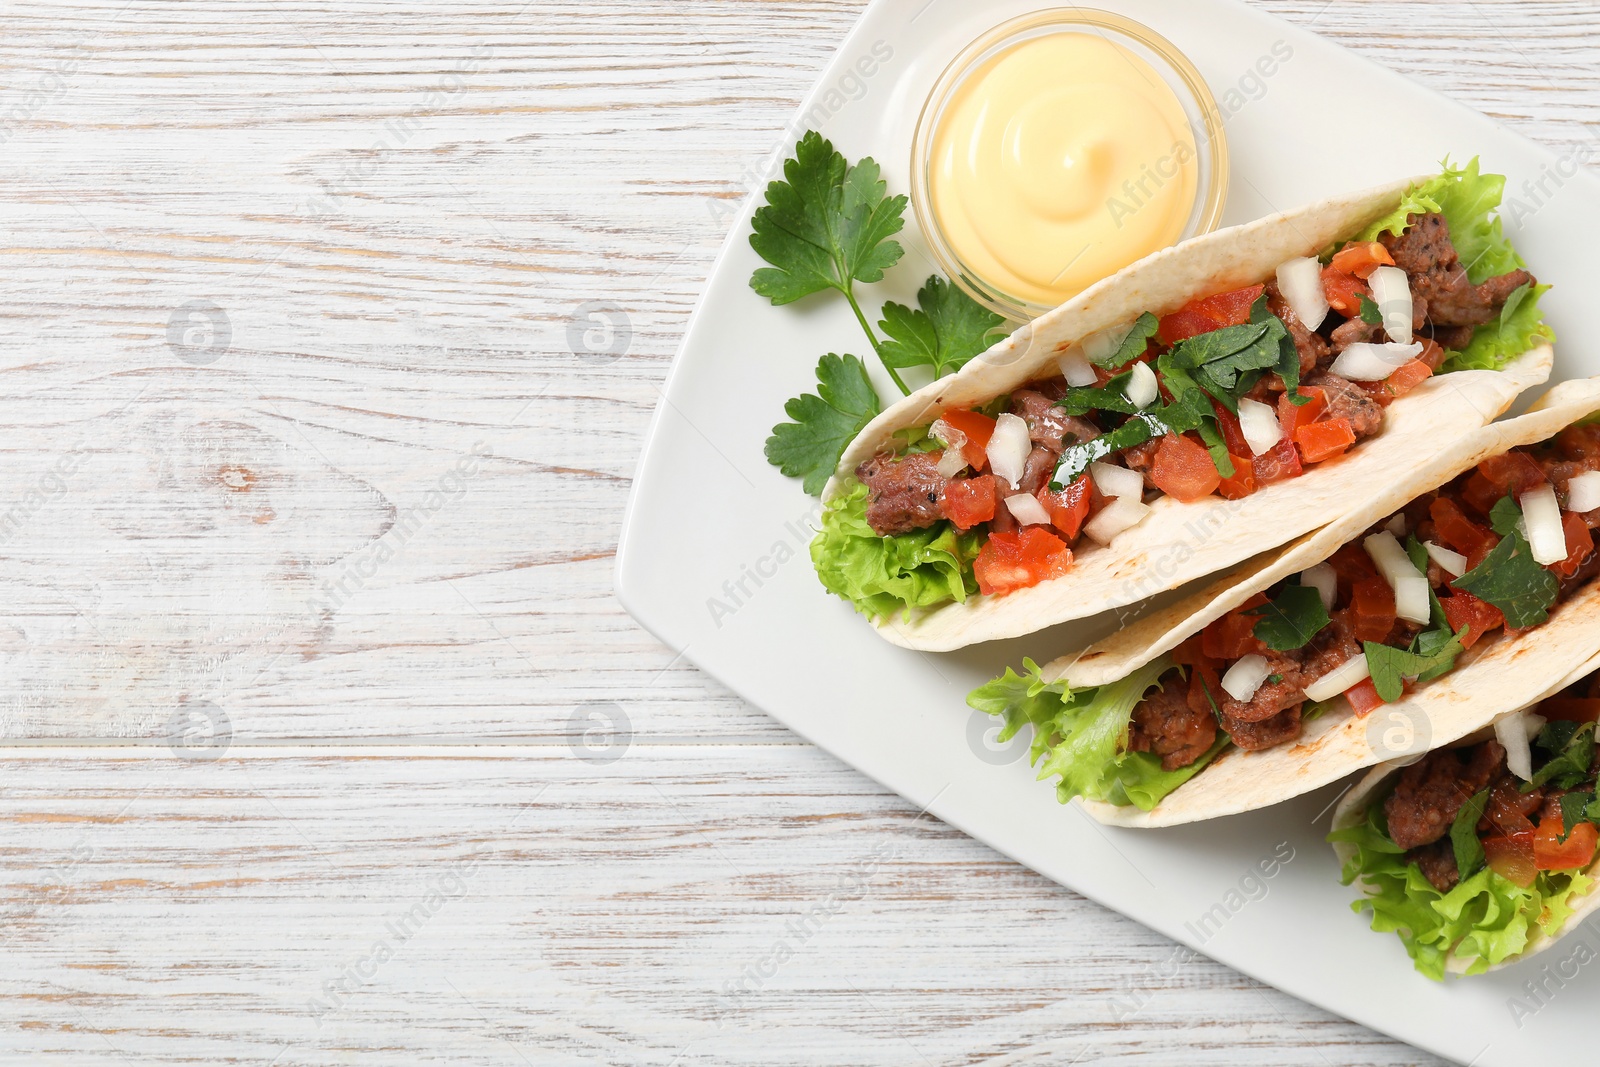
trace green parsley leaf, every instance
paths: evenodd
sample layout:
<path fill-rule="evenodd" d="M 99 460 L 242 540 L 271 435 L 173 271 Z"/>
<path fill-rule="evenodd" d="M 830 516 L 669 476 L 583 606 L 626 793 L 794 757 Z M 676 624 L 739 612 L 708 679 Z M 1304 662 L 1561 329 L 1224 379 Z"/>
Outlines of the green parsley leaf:
<path fill-rule="evenodd" d="M 1070 387 L 1066 394 L 1057 404 L 1070 416 L 1080 416 L 1094 412 L 1113 412 L 1130 415 L 1136 414 L 1139 410 L 1128 399 L 1126 393 L 1127 384 L 1131 378 L 1131 371 L 1111 378 L 1102 386 Z"/>
<path fill-rule="evenodd" d="M 1425 546 L 1412 534 L 1408 534 L 1405 546 L 1406 553 L 1414 567 L 1424 576 L 1428 573 L 1429 557 Z M 1429 590 L 1430 602 L 1430 624 L 1436 630 L 1441 630 L 1446 640 L 1450 635 L 1450 625 L 1436 591 L 1430 586 Z"/>
<path fill-rule="evenodd" d="M 1559 593 L 1559 583 L 1552 573 L 1533 559 L 1529 543 L 1516 526 L 1522 515 L 1508 495 L 1500 500 L 1491 511 L 1491 522 L 1502 539 L 1478 565 L 1451 583 L 1456 589 L 1468 592 L 1493 605 L 1505 615 L 1507 627 L 1521 629 L 1541 624 L 1547 620 L 1549 608 L 1554 604 Z"/>
<path fill-rule="evenodd" d="M 880 355 L 887 365 L 899 368 L 929 365 L 935 377 L 941 377 L 960 368 L 976 355 L 989 347 L 989 333 L 1003 324 L 1004 319 L 976 302 L 957 286 L 935 275 L 929 277 L 917 294 L 918 310 L 893 302 L 885 303 L 879 327 L 888 338 L 880 347 Z"/>
<path fill-rule="evenodd" d="M 1564 794 L 1559 798 L 1563 822 L 1563 831 L 1557 841 L 1564 843 L 1579 821 L 1593 821 L 1588 815 L 1588 808 L 1593 803 L 1595 795 L 1593 792 L 1573 792 Z"/>
<path fill-rule="evenodd" d="M 1275 598 L 1245 614 L 1261 617 L 1253 629 L 1253 635 L 1274 651 L 1287 651 L 1304 647 L 1319 632 L 1330 623 L 1330 619 L 1319 592 L 1311 587 L 1296 584 L 1285 586 Z"/>
<path fill-rule="evenodd" d="M 1057 491 L 1087 470 L 1090 464 L 1122 450 L 1144 443 L 1153 436 L 1162 436 L 1170 430 L 1154 413 L 1142 412 L 1130 418 L 1119 427 L 1087 442 L 1070 446 L 1063 452 L 1050 486 L 1053 491 Z"/>
<path fill-rule="evenodd" d="M 1486 807 L 1489 795 L 1488 790 L 1481 790 L 1464 803 L 1459 810 L 1450 830 L 1450 838 L 1460 880 L 1465 880 L 1477 871 L 1484 861 L 1485 854 L 1477 834 L 1477 825 Z"/>
<path fill-rule="evenodd" d="M 1577 724 L 1559 721 L 1548 723 L 1539 736 L 1540 746 L 1548 751 L 1556 749 L 1558 737 L 1567 734 L 1566 740 L 1560 742 L 1559 754 L 1536 770 L 1532 779 L 1521 787 L 1525 793 L 1548 782 L 1561 789 L 1571 788 L 1586 780 L 1593 763 L 1595 740 L 1592 724 L 1585 724 L 1571 732 L 1564 730 L 1548 739 L 1544 735 L 1553 727 L 1559 725 L 1577 727 Z"/>
<path fill-rule="evenodd" d="M 831 353 L 822 357 L 817 367 L 818 393 L 804 394 L 785 403 L 785 413 L 794 422 L 778 424 L 765 444 L 765 456 L 787 476 L 804 476 L 803 488 L 809 495 L 819 495 L 833 473 L 846 446 L 880 410 L 880 401 L 861 360 L 851 355 L 840 356 Z"/>
<path fill-rule="evenodd" d="M 1282 331 L 1279 341 L 1279 361 L 1274 369 L 1286 386 L 1286 395 L 1294 405 L 1301 406 L 1309 402 L 1311 398 L 1299 393 L 1300 371 L 1300 355 L 1292 335 L 1284 325 L 1272 315 L 1264 293 L 1251 308 L 1251 323 L 1265 323 L 1270 318 L 1277 322 Z"/>
<path fill-rule="evenodd" d="M 1463 627 L 1462 631 L 1451 636 L 1447 641 L 1428 652 L 1412 652 L 1369 641 L 1363 643 L 1373 684 L 1380 697 L 1390 704 L 1400 699 L 1404 691 L 1403 684 L 1406 677 L 1428 681 L 1450 670 L 1462 649 L 1462 642 L 1468 627 Z"/>
<path fill-rule="evenodd" d="M 1359 295 L 1359 316 L 1363 322 L 1369 325 L 1381 326 L 1383 322 L 1382 312 L 1376 302 L 1364 293 Z"/>
<path fill-rule="evenodd" d="M 1100 360 L 1092 361 L 1098 365 L 1109 368 L 1121 367 L 1147 352 L 1149 340 L 1155 336 L 1159 327 L 1159 319 L 1153 314 L 1145 312 L 1135 322 L 1132 329 L 1119 346 L 1116 352 Z"/>
<path fill-rule="evenodd" d="M 1248 323 L 1240 326 L 1227 327 L 1180 341 L 1169 353 L 1173 365 L 1192 372 L 1195 382 L 1231 412 L 1237 412 L 1237 397 L 1245 392 L 1259 380 L 1261 370 L 1277 367 L 1279 354 L 1279 337 L 1267 323 Z"/>
<path fill-rule="evenodd" d="M 907 196 L 888 197 L 875 160 L 867 158 L 852 166 L 816 131 L 809 131 L 798 141 L 794 157 L 784 163 L 785 180 L 768 184 L 765 205 L 754 213 L 751 246 L 771 267 L 755 270 L 749 282 L 756 292 L 779 306 L 829 288 L 850 294 L 854 281 L 875 282 L 904 255 L 902 246 L 889 238 L 903 229 Z"/>

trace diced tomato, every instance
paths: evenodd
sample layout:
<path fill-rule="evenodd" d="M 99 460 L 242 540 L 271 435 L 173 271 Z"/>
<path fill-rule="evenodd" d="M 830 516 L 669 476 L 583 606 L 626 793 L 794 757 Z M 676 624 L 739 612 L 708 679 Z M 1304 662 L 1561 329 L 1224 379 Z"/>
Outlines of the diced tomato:
<path fill-rule="evenodd" d="M 1184 503 L 1190 503 L 1200 500 L 1214 492 L 1220 483 L 1220 477 L 1206 447 L 1183 435 L 1168 434 L 1163 438 L 1148 472 L 1150 482 L 1165 493 Z"/>
<path fill-rule="evenodd" d="M 1463 638 L 1463 646 L 1468 649 L 1489 632 L 1505 624 L 1504 614 L 1499 609 L 1469 593 L 1457 590 L 1448 596 L 1440 598 L 1440 603 L 1452 630 L 1458 632 L 1465 626 L 1468 631 Z"/>
<path fill-rule="evenodd" d="M 946 485 L 941 504 L 942 514 L 960 529 L 967 530 L 994 517 L 999 501 L 999 496 L 994 478 L 989 476 L 981 476 L 973 478 L 955 478 Z"/>
<path fill-rule="evenodd" d="M 1053 493 L 1047 484 L 1035 495 L 1050 516 L 1053 525 L 1069 544 L 1075 541 L 1091 511 L 1092 485 L 1091 478 L 1086 474 L 1078 477 L 1059 491 Z"/>
<path fill-rule="evenodd" d="M 1354 636 L 1361 641 L 1383 642 L 1392 630 L 1396 620 L 1396 605 L 1392 587 L 1384 578 L 1376 576 L 1364 579 L 1354 584 L 1349 612 L 1349 618 Z"/>
<path fill-rule="evenodd" d="M 1344 694 L 1351 705 L 1356 715 L 1365 715 L 1385 703 L 1378 693 L 1372 680 L 1368 678 L 1353 686 Z"/>
<path fill-rule="evenodd" d="M 1594 823 L 1580 822 L 1575 825 L 1564 843 L 1559 840 L 1563 827 L 1562 818 L 1545 817 L 1541 820 L 1533 840 L 1534 865 L 1541 870 L 1567 870 L 1586 866 L 1594 857 L 1596 846 L 1600 839 Z"/>
<path fill-rule="evenodd" d="M 1063 541 L 1041 526 L 1029 526 L 1017 533 L 994 533 L 988 538 L 974 563 L 974 572 L 983 595 L 1001 595 L 1067 574 L 1073 564 L 1073 554 Z"/>
<path fill-rule="evenodd" d="M 1333 256 L 1331 263 L 1333 269 L 1364 279 L 1368 278 L 1379 266 L 1395 264 L 1387 248 L 1378 242 L 1353 242 Z"/>
<path fill-rule="evenodd" d="M 1397 398 L 1406 394 L 1433 374 L 1433 369 L 1421 359 L 1413 359 L 1396 370 L 1382 384 L 1384 390 L 1391 396 Z"/>
<path fill-rule="evenodd" d="M 1264 647 L 1254 636 L 1253 631 L 1260 618 L 1245 613 L 1266 603 L 1268 598 L 1259 592 L 1246 601 L 1237 609 L 1207 625 L 1202 633 L 1201 649 L 1204 655 L 1216 661 L 1231 661 L 1252 653 L 1259 653 Z"/>
<path fill-rule="evenodd" d="M 1257 487 L 1253 461 L 1247 451 L 1244 455 L 1231 453 L 1230 458 L 1234 468 L 1234 473 L 1231 477 L 1223 478 L 1219 481 L 1217 493 L 1225 499 L 1234 500 L 1243 498 L 1255 492 Z"/>
<path fill-rule="evenodd" d="M 1323 269 L 1321 276 L 1325 295 L 1331 307 L 1347 318 L 1357 317 L 1360 309 L 1360 296 L 1365 295 L 1370 296 L 1370 292 L 1363 281 L 1349 273 L 1330 266 Z"/>
<path fill-rule="evenodd" d="M 1438 496 L 1429 505 L 1429 513 L 1435 527 L 1437 537 L 1442 544 L 1472 559 L 1479 558 L 1498 543 L 1498 536 L 1490 529 L 1468 519 L 1458 504 L 1450 497 Z"/>
<path fill-rule="evenodd" d="M 1580 515 L 1570 512 L 1563 512 L 1562 521 L 1566 543 L 1569 549 L 1569 555 L 1567 559 L 1551 566 L 1551 570 L 1560 577 L 1569 578 L 1573 576 L 1584 562 L 1594 550 L 1594 541 L 1588 525 Z"/>
<path fill-rule="evenodd" d="M 1187 338 L 1210 332 L 1220 328 L 1221 324 L 1212 316 L 1190 304 L 1160 319 L 1156 336 L 1160 343 L 1169 346 Z"/>
<path fill-rule="evenodd" d="M 1347 418 L 1335 417 L 1300 427 L 1295 433 L 1295 440 L 1306 462 L 1314 463 L 1321 462 L 1341 454 L 1357 440 L 1351 424 Z"/>
<path fill-rule="evenodd" d="M 1281 395 L 1278 402 L 1278 414 L 1279 422 L 1285 436 L 1291 439 L 1299 428 L 1312 424 L 1326 409 L 1326 393 L 1319 387 L 1310 387 L 1299 391 L 1310 399 L 1304 405 L 1295 405 L 1289 400 L 1287 392 Z"/>
<path fill-rule="evenodd" d="M 1512 451 L 1488 458 L 1479 464 L 1476 471 L 1469 477 L 1462 495 L 1466 502 L 1484 515 L 1488 515 L 1494 504 L 1507 494 L 1516 497 L 1547 482 L 1543 472 L 1531 457 L 1521 451 Z"/>
<path fill-rule="evenodd" d="M 1539 809 L 1543 799 L 1522 794 L 1516 781 L 1509 777 L 1501 777 L 1490 790 L 1483 818 L 1488 824 L 1488 830 L 1500 836 L 1513 838 L 1524 837 L 1531 838 L 1535 830 L 1535 826 L 1528 816 Z"/>
<path fill-rule="evenodd" d="M 1263 486 L 1297 477 L 1302 473 L 1302 466 L 1299 452 L 1292 440 L 1286 437 L 1281 439 L 1271 450 L 1253 459 L 1255 479 L 1258 486 Z"/>
<path fill-rule="evenodd" d="M 1537 713 L 1548 719 L 1583 723 L 1600 721 L 1600 698 L 1555 697 L 1545 700 L 1538 706 Z"/>
<path fill-rule="evenodd" d="M 1213 399 L 1212 404 L 1219 429 L 1230 454 L 1250 456 L 1251 452 L 1237 416 Z"/>
<path fill-rule="evenodd" d="M 1202 634 L 1195 634 L 1188 638 L 1172 650 L 1171 656 L 1174 662 L 1180 666 L 1193 667 L 1208 665 L 1213 669 L 1217 668 L 1216 662 L 1204 651 Z"/>
<path fill-rule="evenodd" d="M 1416 359 L 1425 364 L 1431 371 L 1436 372 L 1448 358 L 1448 353 L 1438 342 L 1430 338 L 1422 338 L 1423 350 Z"/>
<path fill-rule="evenodd" d="M 1488 867 L 1497 874 L 1522 887 L 1531 886 L 1537 876 L 1537 868 L 1534 855 L 1534 833 L 1527 832 L 1509 836 L 1497 835 L 1484 839 L 1482 843 Z"/>
<path fill-rule="evenodd" d="M 1352 588 L 1362 581 L 1378 577 L 1378 573 L 1370 557 L 1366 552 L 1359 541 L 1354 541 L 1343 546 L 1326 561 L 1335 569 L 1339 587 L 1344 588 Z"/>
<path fill-rule="evenodd" d="M 1192 306 L 1211 317 L 1223 327 L 1241 325 L 1249 321 L 1252 307 L 1265 291 L 1264 283 L 1214 295 L 1195 301 Z"/>
<path fill-rule="evenodd" d="M 963 456 L 974 470 L 982 470 L 987 464 L 986 448 L 997 424 L 996 420 L 979 412 L 951 409 L 941 415 L 942 420 L 953 428 L 966 436 L 967 440 L 962 450 Z"/>

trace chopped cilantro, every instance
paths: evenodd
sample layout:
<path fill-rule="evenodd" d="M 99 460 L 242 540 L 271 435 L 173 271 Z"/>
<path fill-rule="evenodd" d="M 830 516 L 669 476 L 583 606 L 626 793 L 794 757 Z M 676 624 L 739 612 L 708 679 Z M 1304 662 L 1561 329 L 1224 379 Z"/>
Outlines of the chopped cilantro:
<path fill-rule="evenodd" d="M 818 391 L 789 400 L 784 411 L 793 422 L 778 424 L 765 444 L 767 461 L 780 468 L 787 477 L 804 476 L 803 489 L 809 494 L 818 496 L 833 473 L 846 446 L 880 410 L 880 402 L 861 360 L 851 355 L 829 354 L 821 358 L 817 367 Z"/>
<path fill-rule="evenodd" d="M 1541 731 L 1536 742 L 1540 748 L 1556 754 L 1535 772 L 1533 778 L 1522 786 L 1522 791 L 1528 792 L 1547 783 L 1562 789 L 1572 788 L 1586 780 L 1593 763 L 1595 740 L 1592 724 L 1579 724 L 1559 720 L 1548 723 Z"/>
<path fill-rule="evenodd" d="M 1156 335 L 1159 325 L 1159 319 L 1154 315 L 1146 311 L 1136 320 L 1131 330 L 1118 347 L 1117 351 L 1102 359 L 1093 361 L 1097 365 L 1112 368 L 1123 366 L 1147 352 L 1149 340 Z"/>
<path fill-rule="evenodd" d="M 1382 313 L 1376 302 L 1364 293 L 1359 295 L 1359 317 L 1365 324 L 1380 326 L 1384 323 Z"/>
<path fill-rule="evenodd" d="M 1488 801 L 1488 790 L 1481 790 L 1463 804 L 1451 826 L 1450 837 L 1459 878 L 1464 880 L 1471 876 L 1483 863 L 1485 855 L 1477 833 L 1477 824 L 1482 816 Z"/>
<path fill-rule="evenodd" d="M 1443 639 L 1438 638 L 1439 630 L 1420 635 L 1410 651 L 1368 641 L 1363 643 L 1374 688 L 1386 703 L 1396 702 L 1403 695 L 1405 678 L 1428 681 L 1450 670 L 1462 649 L 1462 640 L 1468 629 L 1464 626 L 1460 632 Z"/>
<path fill-rule="evenodd" d="M 1530 544 L 1518 528 L 1521 515 L 1518 506 L 1508 496 L 1501 499 L 1491 511 L 1491 523 L 1502 538 L 1477 566 L 1450 583 L 1456 588 L 1472 594 L 1498 608 L 1505 615 L 1507 627 L 1521 629 L 1544 623 L 1559 593 L 1559 583 L 1552 573 L 1533 559 Z"/>
<path fill-rule="evenodd" d="M 1253 634 L 1271 649 L 1277 651 L 1287 651 L 1302 648 L 1331 621 L 1318 591 L 1311 587 L 1292 583 L 1284 587 L 1275 598 L 1245 614 L 1261 617 L 1253 629 Z"/>

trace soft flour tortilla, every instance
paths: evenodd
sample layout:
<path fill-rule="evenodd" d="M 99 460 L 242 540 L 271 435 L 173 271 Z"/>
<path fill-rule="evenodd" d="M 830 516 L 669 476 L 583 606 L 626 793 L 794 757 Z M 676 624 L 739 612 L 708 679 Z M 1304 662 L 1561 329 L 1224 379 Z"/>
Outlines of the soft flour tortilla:
<path fill-rule="evenodd" d="M 1344 829 L 1365 820 L 1368 805 L 1389 780 L 1416 759 L 1412 758 L 1378 765 L 1367 774 L 1340 800 L 1333 817 L 1331 829 Z M 1523 951 L 1487 968 L 1486 973 L 1517 963 L 1550 947 L 1579 925 L 1600 907 L 1600 881 L 1584 897 L 1574 898 L 1572 913 L 1560 929 L 1551 935 L 1536 927 Z M 1547 690 L 1530 699 L 1531 689 L 1516 697 L 1517 711 L 1531 706 L 1600 670 L 1600 655 L 1596 655 Z M 1445 968 L 1449 973 L 1464 974 L 1475 958 L 1457 958 L 1453 952 L 1446 957 Z M 1336 842 L 1332 845 L 1342 866 L 1353 859 L 1356 847 L 1346 842 Z M 1584 871 L 1589 877 L 1600 879 L 1600 857 Z M 1461 740 L 1462 744 L 1486 739 L 1489 735 L 1486 729 Z M 1354 885 L 1365 890 L 1369 885 L 1358 878 Z"/>
<path fill-rule="evenodd" d="M 1278 803 L 1400 754 L 1418 754 L 1452 742 L 1527 704 L 1529 692 L 1541 690 L 1547 679 L 1563 678 L 1600 651 L 1600 581 L 1591 582 L 1555 608 L 1546 623 L 1521 640 L 1508 639 L 1503 631 L 1486 637 L 1461 657 L 1455 670 L 1365 717 L 1353 715 L 1345 701 L 1307 725 L 1296 743 L 1252 753 L 1230 747 L 1150 811 L 1082 800 L 1089 813 L 1102 823 L 1138 827 L 1169 826 L 1228 815 Z M 1548 439 L 1563 428 L 1600 409 L 1600 378 L 1561 382 L 1523 416 L 1488 426 L 1427 460 L 1365 500 L 1362 506 L 1267 560 L 1252 561 L 1242 574 L 1230 575 L 1204 591 L 1135 624 L 1079 654 L 1054 661 L 1042 669 L 1046 681 L 1066 680 L 1072 689 L 1099 686 L 1126 676 L 1273 584 L 1326 559 L 1338 549 L 1421 494 L 1447 482 L 1489 456 Z"/>
<path fill-rule="evenodd" d="M 998 598 L 979 596 L 902 616 L 898 613 L 873 621 L 882 636 L 896 645 L 924 651 L 948 651 L 979 642 L 1015 637 L 1133 603 L 1220 571 L 1318 528 L 1393 475 L 1394 469 L 1441 450 L 1502 414 L 1521 391 L 1548 379 L 1553 355 L 1541 346 L 1501 371 L 1463 371 L 1428 380 L 1390 408 L 1382 436 L 1297 478 L 1235 502 L 1213 497 L 1189 505 L 1163 496 L 1141 524 L 1121 534 L 1106 549 L 1082 541 L 1079 561 L 1069 575 Z M 1290 258 L 1315 254 L 1395 209 L 1407 189 L 1424 178 L 1398 182 L 1200 237 L 1153 254 L 1095 285 L 973 359 L 961 371 L 918 390 L 877 416 L 847 448 L 822 497 L 827 502 L 860 463 L 892 445 L 896 431 L 930 423 L 950 407 L 976 407 L 1050 372 L 1061 352 L 1095 332 L 1131 322 L 1143 312 L 1170 313 L 1193 299 L 1261 282 Z"/>

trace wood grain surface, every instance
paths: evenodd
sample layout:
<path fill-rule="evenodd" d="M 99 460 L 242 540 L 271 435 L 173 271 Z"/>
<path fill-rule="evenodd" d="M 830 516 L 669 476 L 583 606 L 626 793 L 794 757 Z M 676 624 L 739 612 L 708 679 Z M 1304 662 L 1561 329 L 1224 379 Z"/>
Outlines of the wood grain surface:
<path fill-rule="evenodd" d="M 8 343 L 0 368 L 0 771 L 1 1063 L 520 1064 L 1418 1063 L 1426 1056 L 1237 975 L 1022 869 L 818 752 L 686 665 L 631 623 L 612 594 L 612 558 L 635 459 L 676 343 L 733 214 L 811 82 L 861 10 L 860 0 L 479 0 L 394 6 L 345 0 L 81 0 L 6 4 L 0 40 L 0 316 Z M 1260 0 L 1261 4 L 1561 149 L 1600 136 L 1600 13 L 1576 0 L 1441 2 Z M 1332 122 L 1329 150 L 1380 151 Z"/>

